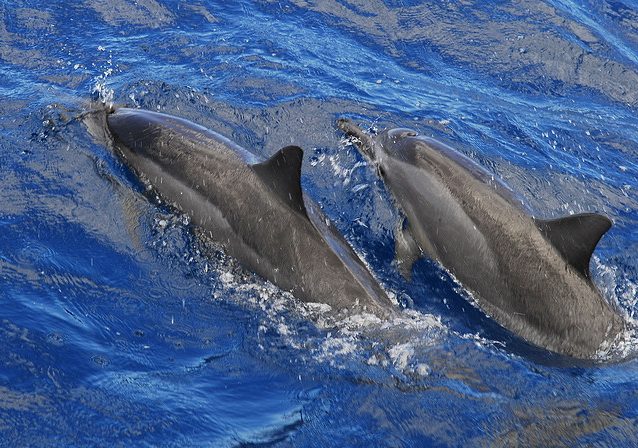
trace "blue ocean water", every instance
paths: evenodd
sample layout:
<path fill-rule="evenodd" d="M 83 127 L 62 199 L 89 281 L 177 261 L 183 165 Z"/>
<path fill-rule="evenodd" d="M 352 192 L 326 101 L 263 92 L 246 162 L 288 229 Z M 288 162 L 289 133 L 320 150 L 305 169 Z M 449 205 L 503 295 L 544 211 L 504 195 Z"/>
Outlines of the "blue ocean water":
<path fill-rule="evenodd" d="M 638 143 L 638 6 L 632 1 L 515 0 L 511 1 L 317 0 L 265 1 L 99 0 L 52 2 L 21 0 L 0 2 L 0 292 L 0 445 L 10 447 L 249 447 L 387 446 L 400 447 L 638 446 L 638 337 L 635 314 L 638 309 Z M 542 218 L 588 211 L 605 212 L 615 223 L 596 250 L 591 269 L 600 290 L 631 324 L 624 341 L 601 351 L 598 362 L 575 365 L 526 344 L 471 305 L 467 293 L 440 267 L 425 259 L 416 264 L 411 283 L 404 280 L 393 265 L 393 229 L 398 216 L 386 191 L 355 149 L 346 142 L 333 123 L 342 114 L 378 131 L 390 126 L 411 127 L 450 144 L 510 184 Z M 167 112 L 207 126 L 265 157 L 288 143 L 304 147 L 303 184 L 391 293 L 407 306 L 405 316 L 392 322 L 326 320 L 319 305 L 300 304 L 200 239 L 188 220 L 148 191 L 116 156 L 92 138 L 79 117 L 94 100 Z"/>

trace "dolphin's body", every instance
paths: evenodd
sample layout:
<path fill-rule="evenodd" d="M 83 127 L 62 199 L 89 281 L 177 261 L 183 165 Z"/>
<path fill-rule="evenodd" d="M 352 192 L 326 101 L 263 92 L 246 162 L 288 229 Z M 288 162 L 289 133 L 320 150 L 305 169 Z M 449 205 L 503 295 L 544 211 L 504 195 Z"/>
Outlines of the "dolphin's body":
<path fill-rule="evenodd" d="M 223 250 L 254 272 L 304 301 L 328 303 L 335 310 L 348 310 L 386 316 L 394 312 L 395 307 L 373 276 L 323 212 L 302 190 L 300 180 L 303 153 L 301 148 L 292 146 L 283 148 L 269 159 L 264 160 L 220 135 L 192 122 L 164 114 L 136 109 L 120 108 L 105 117 L 117 149 L 133 170 L 146 178 L 163 197 L 177 205 L 200 227 L 222 246 Z"/>
<path fill-rule="evenodd" d="M 593 358 L 603 343 L 613 340 L 624 328 L 624 321 L 610 306 L 592 281 L 589 270 L 590 257 L 600 238 L 611 227 L 611 221 L 603 215 L 590 213 L 549 220 L 534 219 L 511 190 L 477 165 L 453 149 L 433 139 L 421 136 L 409 129 L 391 129 L 373 137 L 348 120 L 341 118 L 337 123 L 338 127 L 351 137 L 362 154 L 371 161 L 404 216 L 405 224 L 399 223 L 396 232 L 396 248 L 397 260 L 404 275 L 408 276 L 414 262 L 423 252 L 449 270 L 474 296 L 478 304 L 502 325 L 534 344 L 561 354 L 587 359 Z"/>

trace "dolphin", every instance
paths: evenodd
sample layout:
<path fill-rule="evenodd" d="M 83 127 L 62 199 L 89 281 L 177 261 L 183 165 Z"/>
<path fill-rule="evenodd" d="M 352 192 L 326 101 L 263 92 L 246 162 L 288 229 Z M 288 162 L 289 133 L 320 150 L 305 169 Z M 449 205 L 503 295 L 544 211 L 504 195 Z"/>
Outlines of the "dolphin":
<path fill-rule="evenodd" d="M 220 244 L 224 252 L 235 258 L 250 270 L 303 301 L 326 303 L 339 312 L 368 313 L 383 317 L 391 316 L 397 309 L 372 274 L 321 209 L 301 188 L 302 149 L 296 146 L 284 147 L 266 160 L 217 133 L 187 120 L 152 111 L 127 108 L 116 108 L 106 113 L 106 124 L 116 151 L 136 173 L 150 183 L 159 194 L 187 214 L 193 223 Z"/>
<path fill-rule="evenodd" d="M 502 325 L 535 345 L 572 358 L 593 359 L 604 343 L 611 343 L 624 329 L 624 321 L 606 301 L 592 280 L 589 269 L 590 258 L 599 240 L 612 225 L 611 220 L 602 214 L 588 213 L 547 220 L 533 217 L 520 199 L 509 187 L 469 159 L 445 144 L 403 128 L 389 129 L 373 137 L 347 118 L 340 118 L 336 124 L 352 141 L 357 149 L 369 160 L 393 198 L 402 215 L 395 232 L 396 263 L 407 280 L 413 264 L 423 253 L 444 267 L 469 291 L 480 308 Z"/>

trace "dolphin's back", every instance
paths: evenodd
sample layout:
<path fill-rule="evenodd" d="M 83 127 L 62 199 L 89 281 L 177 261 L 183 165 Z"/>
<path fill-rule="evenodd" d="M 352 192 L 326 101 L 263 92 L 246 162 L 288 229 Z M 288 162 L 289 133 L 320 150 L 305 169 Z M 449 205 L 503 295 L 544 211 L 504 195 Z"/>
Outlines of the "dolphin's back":
<path fill-rule="evenodd" d="M 192 155 L 196 157 L 205 156 L 229 160 L 234 159 L 249 164 L 257 163 L 263 160 L 255 154 L 242 147 L 221 134 L 185 119 L 161 113 L 140 109 L 118 108 L 115 113 L 109 115 L 107 119 L 110 130 L 117 130 L 117 138 L 121 143 L 130 148 L 135 149 L 138 153 L 157 158 L 162 155 L 155 151 L 157 142 L 162 142 L 165 146 L 166 156 L 179 154 L 185 156 Z M 185 145 L 189 151 L 177 151 L 176 147 Z"/>

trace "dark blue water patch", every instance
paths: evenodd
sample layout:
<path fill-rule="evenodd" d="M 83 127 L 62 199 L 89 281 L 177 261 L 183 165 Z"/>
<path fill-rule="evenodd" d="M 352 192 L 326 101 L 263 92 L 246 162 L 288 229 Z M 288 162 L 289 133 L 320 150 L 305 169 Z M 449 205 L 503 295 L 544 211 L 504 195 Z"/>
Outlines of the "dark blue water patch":
<path fill-rule="evenodd" d="M 2 81 L 0 90 L 5 98 L 9 97 L 16 98 L 28 98 L 32 93 L 31 89 L 24 85 L 28 83 L 29 77 L 24 74 L 21 70 L 12 69 L 11 67 L 4 67 L 0 69 L 0 73 L 2 76 Z"/>
<path fill-rule="evenodd" d="M 47 322 L 35 313 L 45 295 L 38 291 L 30 297 L 20 299 L 29 305 L 20 317 L 23 328 L 4 319 L 5 342 L 22 341 L 11 347 L 17 369 L 31 369 L 31 374 L 25 377 L 35 379 L 47 373 L 55 382 L 51 392 L 44 384 L 39 383 L 41 401 L 33 412 L 56 413 L 69 418 L 85 412 L 93 425 L 103 427 L 116 426 L 111 431 L 97 434 L 80 424 L 75 430 L 77 440 L 109 438 L 115 444 L 122 438 L 130 439 L 133 433 L 143 437 L 143 432 L 138 432 L 140 419 L 164 427 L 160 432 L 175 441 L 187 434 L 190 441 L 199 439 L 192 431 L 203 431 L 205 440 L 215 440 L 209 426 L 172 429 L 180 415 L 181 392 L 193 382 L 179 380 L 177 392 L 166 384 L 166 378 L 175 377 L 174 370 L 188 372 L 188 377 L 179 374 L 176 378 L 191 378 L 214 364 L 226 365 L 228 357 L 240 347 L 241 339 L 236 338 L 236 323 L 225 327 L 220 319 L 202 333 L 200 322 L 185 323 L 193 313 L 185 313 L 161 303 L 136 309 L 133 314 L 128 314 L 123 300 L 126 293 L 102 290 L 103 297 L 92 294 L 90 315 L 82 313 L 76 324 L 84 327 L 93 320 L 93 330 L 77 332 L 61 322 Z M 240 406 L 237 413 L 227 412 L 226 417 L 234 422 L 232 432 L 224 428 L 219 429 L 220 441 L 234 433 L 237 440 L 281 440 L 290 424 L 294 427 L 298 411 L 286 411 L 281 432 L 276 422 L 267 424 L 258 419 L 263 410 L 270 410 L 268 402 L 262 400 L 262 411 L 255 410 L 255 414 L 248 413 Z M 53 427 L 37 426 L 38 437 L 19 420 L 16 429 L 22 432 L 12 440 L 48 440 L 55 432 Z M 233 388 L 254 398 L 250 385 L 264 385 L 264 380 L 245 376 L 237 386 L 232 380 L 228 385 L 213 384 L 211 390 Z M 108 405 L 98 391 L 106 384 L 114 382 L 106 379 L 114 374 L 116 383 L 137 385 L 134 389 L 120 387 L 121 395 L 110 387 Z M 8 372 L 9 365 L 5 365 L 3 375 L 12 385 L 12 390 L 30 390 L 35 383 L 29 382 L 20 386 Z M 30 248 L 26 261 L 54 258 L 49 251 Z M 148 414 L 148 403 L 164 403 L 163 408 L 172 401 L 171 412 Z M 189 393 L 184 417 L 190 417 L 198 394 Z M 151 316 L 157 312 L 157 317 L 174 312 L 167 327 L 166 316 L 159 319 L 164 323 L 156 327 Z M 63 374 L 46 366 L 62 366 L 71 360 L 76 368 L 64 368 Z M 148 390 L 138 405 L 136 397 L 143 388 Z M 245 419 L 246 431 L 239 430 L 236 422 Z M 222 395 L 220 400 L 232 400 L 233 395 Z M 202 394 L 202 406 L 211 401 Z M 48 351 L 37 355 L 39 345 Z M 36 331 L 25 330 L 35 326 L 31 322 L 38 322 Z M 282 401 L 280 396 L 271 406 L 276 406 Z M 253 427 L 271 429 L 254 432 Z M 117 316 L 110 313 L 115 304 Z M 251 370 L 245 360 L 244 368 Z M 210 383 L 203 377 L 202 384 Z M 130 419 L 128 412 L 137 416 Z M 78 400 L 72 396 L 79 392 Z M 189 302 L 188 308 L 197 305 Z M 195 422 L 191 417 L 189 427 Z M 56 315 L 48 311 L 46 315 Z M 116 267 L 125 270 L 123 265 Z"/>

